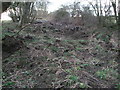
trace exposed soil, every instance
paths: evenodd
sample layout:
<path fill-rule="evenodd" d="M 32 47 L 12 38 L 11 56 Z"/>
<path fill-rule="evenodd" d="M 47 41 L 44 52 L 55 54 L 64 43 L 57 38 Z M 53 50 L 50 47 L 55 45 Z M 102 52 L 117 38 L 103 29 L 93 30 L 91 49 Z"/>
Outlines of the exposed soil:
<path fill-rule="evenodd" d="M 8 57 L 16 51 L 20 49 L 23 45 L 23 44 L 22 40 L 19 40 L 19 38 L 14 38 L 16 37 L 6 35 L 2 40 L 2 58 L 4 59 Z"/>

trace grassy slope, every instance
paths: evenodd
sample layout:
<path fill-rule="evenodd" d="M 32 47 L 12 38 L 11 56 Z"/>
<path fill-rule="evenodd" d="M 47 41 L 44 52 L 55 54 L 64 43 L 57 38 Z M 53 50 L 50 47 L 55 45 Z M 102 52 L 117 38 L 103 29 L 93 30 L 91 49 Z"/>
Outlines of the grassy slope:
<path fill-rule="evenodd" d="M 72 88 L 77 87 L 84 88 L 91 87 L 89 88 L 98 87 L 102 88 L 111 87 L 115 87 L 117 83 L 119 87 L 117 76 L 118 78 L 118 72 L 117 74 L 116 68 L 117 64 L 115 60 L 117 54 L 115 51 L 111 51 L 109 45 L 107 46 L 106 42 L 109 41 L 109 40 L 106 34 L 109 34 L 106 32 L 103 33 L 99 32 L 90 33 L 88 38 L 87 40 L 83 38 L 81 39 L 73 39 L 71 34 L 69 37 L 65 35 L 59 34 L 56 32 L 52 32 L 55 30 L 49 30 L 48 29 L 47 34 L 40 31 L 36 32 L 38 33 L 33 33 L 32 30 L 36 27 L 32 26 L 20 33 L 24 36 L 28 34 L 32 36 L 33 38 L 32 40 L 30 39 L 25 40 L 25 45 L 28 47 L 24 47 L 18 51 L 17 51 L 11 56 L 3 61 L 3 86 L 6 87 L 32 88 L 39 87 L 37 88 L 44 87 L 52 87 L 56 88 L 65 87 L 70 87 Z M 12 34 L 8 32 L 7 32 L 7 34 Z"/>

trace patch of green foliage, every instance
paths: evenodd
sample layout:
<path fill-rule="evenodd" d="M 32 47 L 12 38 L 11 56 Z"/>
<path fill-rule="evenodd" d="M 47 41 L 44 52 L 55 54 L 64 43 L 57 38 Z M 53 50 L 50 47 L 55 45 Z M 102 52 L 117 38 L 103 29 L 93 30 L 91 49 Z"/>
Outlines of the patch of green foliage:
<path fill-rule="evenodd" d="M 89 41 L 87 40 L 78 40 L 78 42 L 83 43 L 87 43 Z"/>
<path fill-rule="evenodd" d="M 72 84 L 78 84 L 79 86 L 79 88 L 87 88 L 87 85 L 83 84 L 85 83 L 80 83 L 79 81 L 79 77 L 75 75 L 68 75 L 67 77 L 70 81 L 68 83 L 70 87 Z"/>
<path fill-rule="evenodd" d="M 105 53 L 104 47 L 103 49 L 100 45 L 96 45 L 95 47 L 95 51 L 96 50 L 102 53 L 102 52 Z"/>
<path fill-rule="evenodd" d="M 81 67 L 80 66 L 76 66 L 75 69 L 76 70 L 81 70 Z"/>
<path fill-rule="evenodd" d="M 6 37 L 4 36 L 7 35 L 11 36 L 15 34 L 15 33 L 10 30 L 14 30 L 16 28 L 17 24 L 18 23 L 14 23 L 10 21 L 6 22 L 2 22 L 2 38 Z M 0 36 L 1 36 L 1 35 L 0 34 Z"/>
<path fill-rule="evenodd" d="M 105 79 L 107 76 L 106 72 L 104 70 L 102 71 L 98 71 L 97 70 L 96 75 L 102 79 Z"/>
<path fill-rule="evenodd" d="M 80 67 L 84 67 L 89 66 L 89 64 L 81 64 Z"/>
<path fill-rule="evenodd" d="M 71 69 L 67 69 L 64 71 L 70 74 L 72 73 L 72 70 Z"/>
<path fill-rule="evenodd" d="M 119 83 L 117 84 L 116 84 L 115 88 L 118 88 L 116 89 L 120 90 L 120 83 Z"/>
<path fill-rule="evenodd" d="M 59 48 L 55 46 L 50 46 L 52 47 L 48 47 L 53 51 L 51 52 L 58 52 L 59 50 Z"/>
<path fill-rule="evenodd" d="M 11 82 L 6 82 L 6 83 L 2 85 L 4 86 L 8 86 L 15 85 L 15 82 L 9 81 Z"/>
<path fill-rule="evenodd" d="M 78 76 L 72 75 L 68 75 L 68 79 L 69 79 L 73 82 L 77 82 L 79 78 Z"/>
<path fill-rule="evenodd" d="M 77 47 L 76 46 L 76 50 L 79 51 L 84 51 L 85 49 Z"/>
<path fill-rule="evenodd" d="M 117 78 L 118 76 L 118 72 L 117 74 L 116 70 L 109 68 L 106 69 L 97 71 L 95 74 L 102 79 L 106 79 L 112 77 Z"/>
<path fill-rule="evenodd" d="M 87 87 L 84 83 L 80 83 L 79 86 L 81 88 L 87 88 Z"/>
<path fill-rule="evenodd" d="M 99 39 L 105 42 L 109 42 L 110 36 L 108 34 L 104 33 L 101 33 L 97 35 L 96 38 L 97 39 Z"/>

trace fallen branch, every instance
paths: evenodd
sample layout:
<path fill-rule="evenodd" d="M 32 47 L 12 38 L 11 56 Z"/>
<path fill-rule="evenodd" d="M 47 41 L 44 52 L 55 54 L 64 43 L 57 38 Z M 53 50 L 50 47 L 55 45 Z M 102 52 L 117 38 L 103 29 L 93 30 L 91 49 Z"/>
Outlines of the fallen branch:
<path fill-rule="evenodd" d="M 30 25 L 32 25 L 30 23 L 25 25 L 21 28 L 20 29 L 15 35 L 12 36 L 18 35 L 24 28 L 25 28 Z"/>

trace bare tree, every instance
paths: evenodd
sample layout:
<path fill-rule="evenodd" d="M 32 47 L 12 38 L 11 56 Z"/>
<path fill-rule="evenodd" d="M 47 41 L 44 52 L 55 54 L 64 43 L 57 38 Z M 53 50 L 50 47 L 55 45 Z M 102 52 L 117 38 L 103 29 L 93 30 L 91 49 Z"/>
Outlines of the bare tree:
<path fill-rule="evenodd" d="M 40 0 L 42 1 L 37 1 L 36 4 L 36 8 L 39 10 L 47 11 L 48 4 L 51 3 L 47 0 Z"/>
<path fill-rule="evenodd" d="M 21 9 L 22 12 L 20 16 L 20 20 L 19 24 L 21 24 L 18 26 L 21 26 L 25 24 L 26 23 L 32 22 L 35 17 L 34 12 L 35 14 L 34 9 L 33 5 L 34 7 L 34 2 L 24 2 L 26 3 L 21 3 L 22 7 L 22 11 Z M 32 21 L 31 22 L 31 20 L 32 20 Z"/>
<path fill-rule="evenodd" d="M 115 17 L 117 14 L 116 13 L 116 9 L 115 8 L 117 7 L 114 5 L 114 1 L 112 4 L 111 1 L 106 1 L 106 3 L 102 4 L 103 3 L 102 0 L 95 0 L 95 4 L 94 4 L 91 2 L 88 3 L 93 7 L 93 8 L 95 15 L 95 17 L 96 15 L 98 19 L 98 23 L 99 27 L 101 24 L 101 26 L 106 25 L 104 26 L 108 25 L 108 20 L 110 24 L 111 22 L 112 24 L 111 19 L 112 14 L 111 7 L 114 6 L 115 6 L 114 10 L 115 12 Z M 116 19 L 117 21 L 117 16 Z"/>
<path fill-rule="evenodd" d="M 10 7 L 9 12 L 10 12 L 9 16 L 11 17 L 14 22 L 19 22 L 19 26 L 21 27 L 25 24 L 31 22 L 35 19 L 36 14 L 34 6 L 34 2 L 14 2 Z"/>
<path fill-rule="evenodd" d="M 117 20 L 117 6 L 116 2 L 117 4 L 116 0 L 111 0 L 112 6 L 114 11 L 116 22 Z"/>
<path fill-rule="evenodd" d="M 80 14 L 80 2 L 74 2 L 73 4 L 69 5 L 71 10 L 71 16 L 73 17 L 81 15 Z"/>
<path fill-rule="evenodd" d="M 36 3 L 37 13 L 38 11 L 37 16 L 38 17 L 39 17 L 43 18 L 47 16 L 48 14 L 48 13 L 47 9 L 50 2 L 47 0 L 40 0 L 42 1 L 37 1 Z"/>
<path fill-rule="evenodd" d="M 102 11 L 102 7 L 101 0 L 95 0 L 95 4 L 94 4 L 91 2 L 88 3 L 93 7 L 96 17 L 97 15 L 98 20 L 98 24 L 101 25 L 101 16 L 103 15 Z"/>
<path fill-rule="evenodd" d="M 108 5 L 106 4 L 105 4 L 103 9 L 105 16 L 105 17 L 110 15 L 111 11 L 112 10 L 110 10 L 112 6 L 111 7 L 110 1 Z"/>
<path fill-rule="evenodd" d="M 82 10 L 83 9 L 81 13 L 82 19 L 82 23 L 83 21 L 84 26 L 96 26 L 96 22 L 97 22 L 96 18 L 93 13 L 93 12 L 90 8 L 90 6 L 82 6 Z"/>
<path fill-rule="evenodd" d="M 13 22 L 18 22 L 20 18 L 20 13 L 17 7 L 19 4 L 19 2 L 14 2 L 16 3 L 12 3 L 9 10 L 10 14 L 8 15 L 12 18 Z"/>
<path fill-rule="evenodd" d="M 118 21 L 119 31 L 120 29 L 120 1 L 118 1 Z"/>

